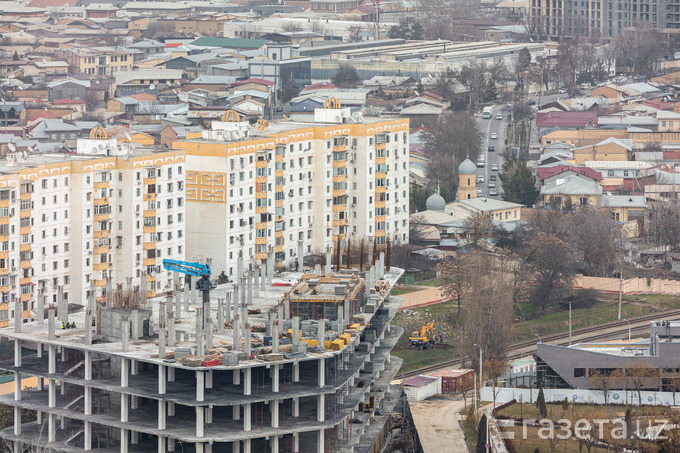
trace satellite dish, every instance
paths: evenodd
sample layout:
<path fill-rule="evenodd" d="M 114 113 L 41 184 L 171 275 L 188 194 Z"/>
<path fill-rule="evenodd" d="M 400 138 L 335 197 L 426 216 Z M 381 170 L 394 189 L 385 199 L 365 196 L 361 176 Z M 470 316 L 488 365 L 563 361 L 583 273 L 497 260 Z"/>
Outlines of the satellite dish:
<path fill-rule="evenodd" d="M 155 89 L 155 85 L 154 84 L 150 84 L 149 87 L 150 91 L 151 90 Z"/>

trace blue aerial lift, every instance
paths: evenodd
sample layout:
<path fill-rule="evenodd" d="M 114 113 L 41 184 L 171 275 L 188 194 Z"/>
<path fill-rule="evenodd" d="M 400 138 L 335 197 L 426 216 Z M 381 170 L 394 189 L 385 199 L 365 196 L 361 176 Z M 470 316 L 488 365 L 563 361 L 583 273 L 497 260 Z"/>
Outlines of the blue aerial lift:
<path fill-rule="evenodd" d="M 205 309 L 206 304 L 209 304 L 210 298 L 209 292 L 216 287 L 216 282 L 210 281 L 211 273 L 210 265 L 194 262 L 189 262 L 177 260 L 163 259 L 163 267 L 167 270 L 184 274 L 190 277 L 199 277 L 195 283 L 196 289 L 202 292 L 202 298 L 203 308 Z"/>

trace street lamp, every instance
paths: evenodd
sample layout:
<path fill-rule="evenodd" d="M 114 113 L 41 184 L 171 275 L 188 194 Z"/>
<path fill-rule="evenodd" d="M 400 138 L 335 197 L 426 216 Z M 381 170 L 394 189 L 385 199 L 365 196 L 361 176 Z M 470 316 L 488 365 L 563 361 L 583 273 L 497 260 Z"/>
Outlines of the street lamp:
<path fill-rule="evenodd" d="M 479 363 L 479 367 L 480 371 L 479 370 L 480 378 L 479 376 L 480 386 L 480 395 L 481 397 L 482 373 L 482 348 L 479 344 L 474 344 L 473 347 L 479 347 L 480 351 Z M 474 397 L 475 403 L 474 401 L 475 411 L 475 417 L 477 414 L 477 381 L 475 378 L 474 385 L 475 393 Z"/>
<path fill-rule="evenodd" d="M 538 334 L 534 334 L 537 338 L 538 336 L 539 342 L 540 343 L 542 343 L 542 339 L 541 338 Z"/>
<path fill-rule="evenodd" d="M 626 319 L 623 320 L 628 323 L 628 340 L 630 343 L 631 339 L 631 323 Z"/>
<path fill-rule="evenodd" d="M 621 318 L 622 298 L 622 270 L 616 270 L 619 274 L 619 287 L 618 308 L 618 315 L 617 319 L 620 320 Z"/>

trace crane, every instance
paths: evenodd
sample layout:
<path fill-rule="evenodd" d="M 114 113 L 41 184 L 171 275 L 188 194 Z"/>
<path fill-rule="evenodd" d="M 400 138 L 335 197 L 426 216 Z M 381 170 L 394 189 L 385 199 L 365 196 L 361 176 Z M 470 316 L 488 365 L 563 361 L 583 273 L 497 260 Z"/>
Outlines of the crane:
<path fill-rule="evenodd" d="M 216 287 L 216 283 L 210 280 L 211 274 L 211 270 L 209 265 L 196 262 L 189 262 L 177 260 L 163 259 L 163 267 L 167 270 L 184 274 L 191 277 L 200 277 L 196 282 L 196 289 L 202 292 L 202 301 L 204 310 L 207 303 L 208 305 L 210 300 L 209 292 Z M 205 323 L 205 317 L 203 317 L 204 321 Z"/>

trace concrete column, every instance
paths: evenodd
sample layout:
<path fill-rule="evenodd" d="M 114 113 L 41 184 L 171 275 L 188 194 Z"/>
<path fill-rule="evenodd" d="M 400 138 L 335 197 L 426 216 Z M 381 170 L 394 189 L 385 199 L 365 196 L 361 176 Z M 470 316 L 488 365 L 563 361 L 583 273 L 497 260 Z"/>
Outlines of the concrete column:
<path fill-rule="evenodd" d="M 14 434 L 17 436 L 21 436 L 22 432 L 21 412 L 21 408 L 19 407 L 14 407 Z"/>
<path fill-rule="evenodd" d="M 55 442 L 56 438 L 56 424 L 55 415 L 49 412 L 48 417 L 48 442 Z"/>
<path fill-rule="evenodd" d="M 260 269 L 257 265 L 254 269 L 254 280 L 253 284 L 254 296 L 255 298 L 259 298 L 260 288 Z"/>
<path fill-rule="evenodd" d="M 325 420 L 325 395 L 320 393 L 317 397 L 317 421 L 320 422 L 324 422 Z"/>
<path fill-rule="evenodd" d="M 240 416 L 240 405 L 236 404 L 232 406 L 232 416 L 233 420 L 239 420 Z"/>
<path fill-rule="evenodd" d="M 240 350 L 241 348 L 240 330 L 239 327 L 240 322 L 238 313 L 234 312 L 234 320 L 232 330 L 232 346 L 233 350 Z"/>
<path fill-rule="evenodd" d="M 238 369 L 234 369 L 233 372 L 233 385 L 240 385 L 240 370 Z"/>
<path fill-rule="evenodd" d="M 175 320 L 174 313 L 171 312 L 171 313 L 168 319 L 167 346 L 172 347 L 174 347 L 176 343 L 176 339 Z"/>
<path fill-rule="evenodd" d="M 123 316 L 122 319 L 122 351 L 124 352 L 128 352 L 129 348 L 130 325 L 129 321 L 127 316 Z"/>
<path fill-rule="evenodd" d="M 158 345 L 159 345 L 158 353 L 159 359 L 163 359 L 165 355 L 166 351 L 166 338 L 167 334 L 165 328 L 160 328 L 159 331 L 159 341 Z"/>
<path fill-rule="evenodd" d="M 202 407 L 197 407 L 195 408 L 196 412 L 196 437 L 203 437 L 204 435 L 204 408 Z"/>
<path fill-rule="evenodd" d="M 292 399 L 292 416 L 295 417 L 299 417 L 299 399 L 300 398 L 296 397 Z"/>
<path fill-rule="evenodd" d="M 207 389 L 212 389 L 213 387 L 213 372 L 212 370 L 208 370 L 207 372 L 206 370 L 205 381 L 205 385 Z"/>
<path fill-rule="evenodd" d="M 299 451 L 299 433 L 295 432 L 294 434 L 293 432 L 293 453 L 298 453 Z"/>
<path fill-rule="evenodd" d="M 275 435 L 270 437 L 271 447 L 271 452 L 274 453 L 278 453 L 279 451 L 279 436 L 277 435 Z"/>
<path fill-rule="evenodd" d="M 240 282 L 241 289 L 240 294 L 240 305 L 243 307 L 247 305 L 246 297 L 248 292 L 247 287 L 247 280 L 245 277 L 241 277 Z"/>
<path fill-rule="evenodd" d="M 128 359 L 122 357 L 121 362 L 121 387 L 126 388 L 128 387 L 129 373 L 129 363 Z"/>
<path fill-rule="evenodd" d="M 87 415 L 92 415 L 92 387 L 88 386 L 84 387 L 84 414 Z"/>
<path fill-rule="evenodd" d="M 299 336 L 300 338 L 299 331 L 300 323 L 299 316 L 293 316 L 292 323 L 292 342 L 296 345 L 299 341 Z"/>
<path fill-rule="evenodd" d="M 272 392 L 279 392 L 279 375 L 280 365 L 276 364 L 272 364 L 271 366 L 272 376 Z"/>
<path fill-rule="evenodd" d="M 248 432 L 251 431 L 251 403 L 245 403 L 243 406 L 244 411 L 243 420 L 243 430 Z"/>
<path fill-rule="evenodd" d="M 181 320 L 181 305 L 179 295 L 179 273 L 175 272 L 172 272 L 173 286 L 172 285 L 175 305 L 175 317 Z"/>
<path fill-rule="evenodd" d="M 85 380 L 92 380 L 92 355 L 91 351 L 86 350 L 84 354 L 84 376 Z"/>
<path fill-rule="evenodd" d="M 189 311 L 189 281 L 188 276 L 183 279 L 185 279 L 184 284 L 183 299 L 184 307 L 184 311 L 187 312 Z"/>
<path fill-rule="evenodd" d="M 243 277 L 244 269 L 244 265 L 243 252 L 241 249 L 238 253 L 237 260 L 237 270 L 236 281 L 241 281 L 239 280 Z"/>
<path fill-rule="evenodd" d="M 130 373 L 133 377 L 134 376 L 138 374 L 138 361 L 134 359 L 130 359 Z"/>
<path fill-rule="evenodd" d="M 205 389 L 205 372 L 200 370 L 196 370 L 196 400 L 200 402 L 204 401 Z"/>
<path fill-rule="evenodd" d="M 129 442 L 128 435 L 128 430 L 124 428 L 121 428 L 121 434 L 120 439 L 121 437 L 120 452 L 123 453 L 128 453 L 128 440 Z"/>
<path fill-rule="evenodd" d="M 300 378 L 299 379 L 300 365 L 298 360 L 295 360 L 293 364 L 293 382 L 299 382 Z"/>
<path fill-rule="evenodd" d="M 212 422 L 212 418 L 213 412 L 212 405 L 205 409 L 205 418 L 206 424 L 211 424 Z"/>
<path fill-rule="evenodd" d="M 232 442 L 232 452 L 235 453 L 239 453 L 240 451 L 240 441 L 237 440 Z"/>
<path fill-rule="evenodd" d="M 92 320 L 93 316 L 91 311 L 90 313 L 89 310 L 86 314 L 85 321 L 85 344 L 87 345 L 91 345 L 92 343 Z"/>
<path fill-rule="evenodd" d="M 272 323 L 272 352 L 274 353 L 278 353 L 279 351 L 279 322 L 277 318 L 273 318 Z"/>
<path fill-rule="evenodd" d="M 168 366 L 167 369 L 168 378 L 168 382 L 174 382 L 175 380 L 175 368 L 173 367 Z"/>
<path fill-rule="evenodd" d="M 244 373 L 244 395 L 251 395 L 252 373 L 252 369 L 253 368 L 250 367 L 243 369 Z"/>
<path fill-rule="evenodd" d="M 165 436 L 158 436 L 158 453 L 166 453 L 166 440 Z"/>
<path fill-rule="evenodd" d="M 324 453 L 325 451 L 325 442 L 324 429 L 320 429 L 318 433 L 317 452 L 318 453 Z"/>
<path fill-rule="evenodd" d="M 245 439 L 244 441 L 244 445 L 243 452 L 246 453 L 251 453 L 251 439 Z"/>
<path fill-rule="evenodd" d="M 55 339 L 55 314 L 54 309 L 55 308 L 51 307 L 48 310 L 48 338 L 51 339 Z"/>
<path fill-rule="evenodd" d="M 22 380 L 21 373 L 17 372 L 14 372 L 14 397 L 15 401 L 20 401 L 22 398 L 22 390 L 21 386 L 22 384 Z"/>
<path fill-rule="evenodd" d="M 169 416 L 175 416 L 175 403 L 171 401 L 168 401 L 167 403 L 168 407 L 167 414 Z"/>
<path fill-rule="evenodd" d="M 252 272 L 253 271 L 249 270 L 246 277 L 247 284 L 246 289 L 247 287 L 246 304 L 248 305 L 252 305 L 253 301 L 253 277 Z"/>
<path fill-rule="evenodd" d="M 241 292 L 243 301 L 242 299 L 240 306 L 240 316 L 239 318 L 241 322 L 241 326 L 240 327 L 242 332 L 245 332 L 245 330 L 248 324 L 248 311 L 247 306 L 245 302 L 245 288 L 243 288 Z"/>
<path fill-rule="evenodd" d="M 270 408 L 271 416 L 271 425 L 274 429 L 279 427 L 279 400 L 277 399 L 273 399 L 275 400 L 271 400 L 269 404 Z"/>
<path fill-rule="evenodd" d="M 320 348 L 324 348 L 325 344 L 325 321 L 324 319 L 320 319 L 317 326 L 318 328 L 317 335 L 318 345 Z"/>
<path fill-rule="evenodd" d="M 217 312 L 217 333 L 221 336 L 224 332 L 224 323 L 225 325 L 224 316 L 224 304 L 222 299 L 218 299 Z"/>
<path fill-rule="evenodd" d="M 322 264 L 318 263 L 314 266 L 314 275 L 320 275 L 322 274 L 322 270 L 321 265 Z"/>
<path fill-rule="evenodd" d="M 265 291 L 266 287 L 266 269 L 265 264 L 266 263 L 262 262 L 259 267 L 260 271 L 260 289 L 261 291 Z"/>
<path fill-rule="evenodd" d="M 167 367 L 166 367 L 162 365 L 158 365 L 158 393 L 162 395 L 166 393 L 167 379 Z"/>
<path fill-rule="evenodd" d="M 21 367 L 22 365 L 21 347 L 22 341 L 18 339 L 15 339 L 14 344 L 14 361 L 15 367 Z"/>
<path fill-rule="evenodd" d="M 130 398 L 130 409 L 138 409 L 139 401 L 138 397 L 134 395 L 131 395 Z"/>
<path fill-rule="evenodd" d="M 224 322 L 227 323 L 232 320 L 231 298 L 231 293 L 227 292 L 225 296 L 225 312 L 226 310 L 225 318 Z"/>
<path fill-rule="evenodd" d="M 251 353 L 251 331 L 249 327 L 248 326 L 245 330 L 244 335 L 244 351 L 247 357 L 250 357 Z"/>
<path fill-rule="evenodd" d="M 122 423 L 127 423 L 129 420 L 129 404 L 128 404 L 130 397 L 128 394 L 122 393 L 121 396 L 121 415 L 120 419 Z"/>
<path fill-rule="evenodd" d="M 45 295 L 42 291 L 38 293 L 37 310 L 37 321 L 39 325 L 43 325 L 44 323 L 44 317 L 45 299 Z"/>
<path fill-rule="evenodd" d="M 208 350 L 213 348 L 213 326 L 212 319 L 208 318 L 205 326 L 206 332 L 206 349 Z"/>
<path fill-rule="evenodd" d="M 326 258 L 325 273 L 330 275 L 332 267 L 331 266 L 332 260 L 331 247 L 327 247 L 326 250 Z"/>
<path fill-rule="evenodd" d="M 273 277 L 275 262 L 274 255 L 274 251 L 272 246 L 269 246 L 269 249 L 267 257 L 267 283 L 270 287 L 272 285 Z"/>
<path fill-rule="evenodd" d="M 139 312 L 137 309 L 133 309 L 132 311 L 131 309 L 131 339 L 136 340 L 140 338 L 139 325 Z"/>
<path fill-rule="evenodd" d="M 91 422 L 89 421 L 85 421 L 84 424 L 84 450 L 89 452 L 92 448 L 92 437 Z"/>
<path fill-rule="evenodd" d="M 64 308 L 63 303 L 62 291 L 61 287 L 58 287 L 57 296 L 57 309 L 58 307 L 57 314 L 58 318 L 62 323 L 66 323 L 68 320 L 68 316 L 67 309 Z M 15 313 L 15 319 L 16 317 L 16 311 Z"/>
<path fill-rule="evenodd" d="M 324 387 L 325 385 L 325 361 L 324 359 L 320 359 L 317 363 L 318 363 L 318 381 L 319 387 Z"/>
<path fill-rule="evenodd" d="M 192 280 L 191 291 L 191 303 L 194 305 L 198 304 L 197 303 L 197 290 L 196 283 L 200 277 L 196 277 L 193 282 Z"/>
<path fill-rule="evenodd" d="M 290 318 L 290 313 L 284 313 L 284 311 L 285 305 L 280 303 L 277 306 L 277 315 L 278 319 L 282 321 Z"/>
<path fill-rule="evenodd" d="M 167 412 L 166 402 L 163 400 L 159 400 L 158 403 L 158 429 L 161 430 L 165 430 L 166 428 L 166 410 Z"/>
<path fill-rule="evenodd" d="M 130 441 L 132 445 L 137 445 L 139 441 L 139 432 L 137 431 L 131 430 L 130 433 L 130 437 L 131 437 Z"/>
<path fill-rule="evenodd" d="M 52 408 L 56 407 L 56 381 L 52 379 L 51 378 L 48 382 L 48 405 L 51 409 Z"/>

